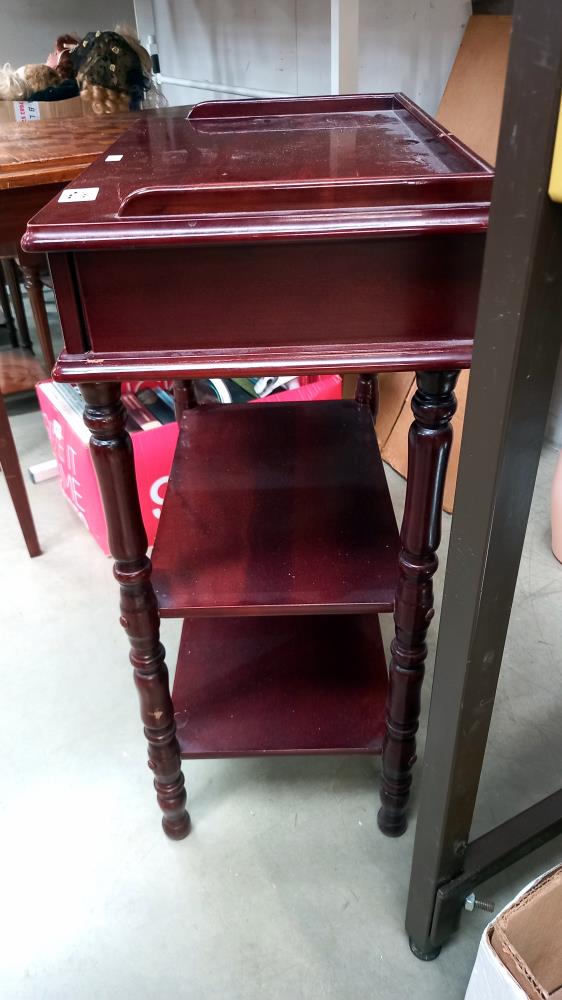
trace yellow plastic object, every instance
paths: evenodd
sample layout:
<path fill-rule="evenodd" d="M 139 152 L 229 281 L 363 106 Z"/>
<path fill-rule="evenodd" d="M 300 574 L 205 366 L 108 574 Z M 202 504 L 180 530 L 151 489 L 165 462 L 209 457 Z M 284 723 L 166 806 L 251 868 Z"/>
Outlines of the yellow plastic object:
<path fill-rule="evenodd" d="M 553 158 L 548 193 L 551 199 L 557 202 L 562 202 L 562 101 L 561 101 L 554 147 Z"/>

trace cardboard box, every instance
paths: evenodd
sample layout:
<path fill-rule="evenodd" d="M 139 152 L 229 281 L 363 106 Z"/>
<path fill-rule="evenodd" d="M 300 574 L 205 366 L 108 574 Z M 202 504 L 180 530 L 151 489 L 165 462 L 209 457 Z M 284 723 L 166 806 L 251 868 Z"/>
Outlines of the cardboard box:
<path fill-rule="evenodd" d="M 482 937 L 465 1000 L 514 1000 L 528 998 L 535 1000 L 562 1000 L 562 866 L 558 866 L 527 886 L 486 928 Z"/>
<path fill-rule="evenodd" d="M 376 431 L 381 455 L 384 461 L 406 478 L 408 459 L 408 434 L 413 418 L 411 407 L 412 398 L 416 388 L 415 373 L 411 372 L 379 373 L 379 410 L 376 422 Z M 468 373 L 463 372 L 459 380 L 460 388 L 457 392 L 457 411 L 452 421 L 453 433 L 453 440 L 457 444 L 451 450 L 443 507 L 450 512 L 453 506 L 460 445 L 466 398 L 463 382 L 467 380 Z M 355 394 L 357 377 L 345 375 L 344 380 L 344 397 L 353 398 Z"/>
<path fill-rule="evenodd" d="M 438 121 L 490 163 L 495 162 L 511 33 L 511 17 L 500 15 L 474 15 L 469 20 L 436 117 Z M 415 387 L 414 373 L 397 373 L 380 376 L 380 402 L 378 424 L 379 439 L 383 459 L 402 475 L 407 477 L 407 434 L 412 418 L 410 406 Z M 446 480 L 443 508 L 450 513 L 453 509 L 469 374 L 464 370 L 458 380 L 456 392 L 458 408 L 453 421 L 453 441 Z"/>
<path fill-rule="evenodd" d="M 0 121 L 30 121 L 60 119 L 84 115 L 84 101 L 78 96 L 66 100 L 52 101 L 0 101 Z"/>
<path fill-rule="evenodd" d="M 55 385 L 49 380 L 36 385 L 37 395 L 54 456 L 57 462 L 60 485 L 64 495 L 105 554 L 109 555 L 107 528 L 101 498 L 89 448 L 90 435 L 80 414 L 75 411 L 58 392 Z M 149 431 L 140 431 L 131 433 L 141 511 L 149 545 L 154 542 L 178 435 L 178 427 L 175 421 Z M 134 388 L 142 387 L 139 382 Z"/>

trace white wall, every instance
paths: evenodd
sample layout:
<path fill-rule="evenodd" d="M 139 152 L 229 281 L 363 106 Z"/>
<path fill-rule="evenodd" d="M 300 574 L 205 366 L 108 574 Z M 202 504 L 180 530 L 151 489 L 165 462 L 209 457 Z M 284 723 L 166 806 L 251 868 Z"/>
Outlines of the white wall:
<path fill-rule="evenodd" d="M 222 0 L 153 0 L 154 24 L 160 52 L 162 71 L 165 75 L 299 94 L 330 93 L 330 0 Z M 436 110 L 470 10 L 470 0 L 361 0 L 360 9 L 359 90 L 382 91 L 403 90 L 432 113 Z M 170 104 L 192 103 L 214 96 L 208 92 L 165 86 Z M 142 40 L 146 40 L 149 0 L 137 0 L 136 6 Z"/>
<path fill-rule="evenodd" d="M 118 22 L 125 22 L 134 25 L 134 15 L 133 0 L 63 0 L 0 0 L 0 66 L 9 61 L 15 68 L 26 63 L 43 62 L 51 51 L 58 36 L 67 33 L 85 35 L 89 30 L 110 29 Z"/>
<path fill-rule="evenodd" d="M 403 91 L 431 114 L 435 114 L 472 8 L 469 0 L 363 0 L 360 4 L 359 26 L 360 38 L 359 63 L 359 90 L 365 92 Z"/>
<path fill-rule="evenodd" d="M 261 4 L 253 0 L 154 0 L 154 26 L 159 48 L 161 67 L 164 75 L 201 80 L 211 80 L 224 83 L 292 94 L 329 91 L 329 0 L 262 0 Z M 193 103 L 216 96 L 210 92 L 167 86 L 163 89 L 171 103 Z M 146 42 L 141 9 L 147 5 L 136 3 L 141 39 Z"/>

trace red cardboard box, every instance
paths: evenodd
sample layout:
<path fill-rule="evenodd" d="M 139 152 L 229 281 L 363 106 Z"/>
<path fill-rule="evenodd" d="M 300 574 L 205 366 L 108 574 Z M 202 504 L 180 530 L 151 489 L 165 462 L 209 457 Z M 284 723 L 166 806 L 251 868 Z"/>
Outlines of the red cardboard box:
<path fill-rule="evenodd" d="M 98 485 L 89 449 L 89 433 L 81 417 L 58 392 L 56 387 L 50 380 L 36 385 L 39 402 L 54 455 L 58 464 L 60 485 L 64 494 L 105 554 L 109 555 L 106 523 Z M 131 434 L 141 510 L 149 545 L 153 544 L 175 449 L 178 432 L 177 424 L 173 422 L 148 431 L 139 431 Z"/>
<path fill-rule="evenodd" d="M 89 449 L 89 433 L 80 414 L 62 397 L 53 382 L 45 381 L 36 386 L 40 406 L 55 458 L 58 464 L 60 484 L 64 494 L 105 554 L 109 555 L 106 523 L 98 485 Z M 131 434 L 140 504 L 149 546 L 154 542 L 178 435 L 177 423 L 173 422 L 147 431 L 138 431 Z M 329 399 L 342 398 L 341 378 L 337 375 L 310 379 L 302 387 L 256 401 L 262 403 L 301 400 Z M 148 382 L 140 382 L 125 386 L 128 392 L 155 385 Z"/>

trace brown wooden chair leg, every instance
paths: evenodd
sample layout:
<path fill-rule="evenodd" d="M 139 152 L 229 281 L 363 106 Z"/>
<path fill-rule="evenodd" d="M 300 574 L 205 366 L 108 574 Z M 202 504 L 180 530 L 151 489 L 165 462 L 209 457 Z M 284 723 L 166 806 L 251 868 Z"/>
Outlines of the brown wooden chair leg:
<path fill-rule="evenodd" d="M 25 486 L 14 441 L 3 397 L 0 393 L 0 465 L 5 475 L 7 484 L 30 557 L 35 557 L 41 554 L 40 548 Z"/>
<path fill-rule="evenodd" d="M 408 474 L 405 508 L 401 531 L 400 572 L 395 605 L 395 637 L 392 644 L 387 712 L 387 726 L 383 752 L 381 799 L 378 824 L 382 832 L 390 836 L 399 836 L 406 830 L 406 810 L 412 778 L 411 770 L 416 758 L 415 750 L 419 716 L 421 691 L 427 651 L 425 640 L 429 623 L 433 615 L 433 594 L 432 579 L 438 564 L 436 553 L 441 537 L 441 513 L 445 477 L 452 436 L 450 421 L 456 409 L 454 390 L 459 372 L 417 372 L 417 390 L 411 403 L 415 419 L 409 431 Z"/>
<path fill-rule="evenodd" d="M 24 264 L 22 270 L 26 289 L 28 293 L 38 337 L 47 370 L 50 374 L 55 364 L 55 358 L 48 318 L 44 300 L 43 287 L 40 276 L 40 266 Z"/>
<path fill-rule="evenodd" d="M 21 347 L 28 350 L 33 350 L 19 283 L 19 278 L 17 266 L 15 260 L 11 258 L 5 258 L 2 263 L 7 284 L 9 289 L 17 325 Z"/>
<path fill-rule="evenodd" d="M 139 504 L 131 439 L 125 428 L 125 411 L 121 401 L 120 383 L 93 383 L 80 386 L 86 403 L 84 420 L 92 435 L 90 445 L 105 511 L 111 552 L 115 560 L 114 573 L 121 590 L 121 623 L 128 635 L 131 648 L 130 659 L 134 669 L 134 679 L 140 697 L 141 715 L 148 744 L 148 764 L 153 773 L 158 802 L 163 813 L 163 829 L 170 838 L 180 840 L 189 833 L 190 819 L 186 809 L 186 794 L 165 657 L 165 650 L 159 639 L 159 613 L 151 581 L 151 563 L 146 554 L 147 540 Z"/>
<path fill-rule="evenodd" d="M 176 420 L 179 423 L 184 410 L 197 406 L 197 402 L 194 387 L 193 380 L 189 379 L 175 379 L 173 385 L 173 390 Z"/>
<path fill-rule="evenodd" d="M 0 269 L 0 305 L 4 318 L 5 323 L 10 340 L 11 346 L 15 348 L 19 347 L 16 328 L 13 320 L 9 298 L 6 289 L 4 274 L 2 269 Z"/>

